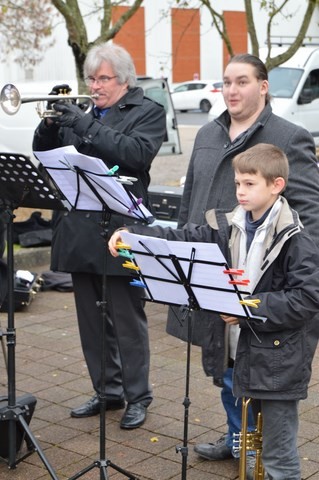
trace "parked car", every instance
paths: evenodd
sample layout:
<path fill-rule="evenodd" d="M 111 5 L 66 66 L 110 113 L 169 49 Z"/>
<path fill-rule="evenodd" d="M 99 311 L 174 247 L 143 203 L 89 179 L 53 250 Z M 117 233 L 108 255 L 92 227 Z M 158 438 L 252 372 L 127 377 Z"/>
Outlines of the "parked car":
<path fill-rule="evenodd" d="M 319 146 L 319 131 L 318 127 L 319 109 L 319 48 L 315 46 L 305 46 L 300 48 L 290 59 L 281 65 L 269 71 L 269 90 L 271 97 L 271 104 L 274 113 L 306 129 L 313 135 L 316 145 Z M 220 115 L 226 108 L 222 94 L 209 111 L 208 120 L 211 121 Z M 272 56 L 280 55 L 285 49 L 280 47 L 276 47 L 272 49 Z M 264 49 L 260 49 L 260 58 L 264 60 L 265 54 Z"/>
<path fill-rule="evenodd" d="M 183 82 L 176 86 L 171 94 L 175 110 L 178 110 L 182 112 L 186 112 L 189 110 L 195 110 L 199 109 L 203 112 L 207 113 L 221 94 L 223 82 L 220 80 L 192 80 L 194 81 Z"/>

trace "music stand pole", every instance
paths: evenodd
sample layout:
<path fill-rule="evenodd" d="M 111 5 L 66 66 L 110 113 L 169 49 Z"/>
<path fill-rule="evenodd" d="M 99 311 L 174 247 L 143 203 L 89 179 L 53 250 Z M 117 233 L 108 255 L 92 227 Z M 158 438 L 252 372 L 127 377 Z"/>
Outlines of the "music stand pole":
<path fill-rule="evenodd" d="M 52 479 L 59 480 L 52 467 L 46 458 L 32 433 L 24 417 L 28 415 L 27 407 L 16 404 L 16 388 L 15 365 L 15 353 L 16 337 L 14 321 L 14 267 L 13 244 L 13 205 L 9 205 L 10 202 L 4 202 L 7 203 L 4 214 L 5 223 L 7 224 L 7 255 L 8 277 L 8 289 L 7 293 L 8 303 L 8 327 L 6 332 L 7 340 L 8 384 L 8 407 L 1 410 L 1 420 L 8 420 L 8 432 L 9 436 L 8 449 L 8 465 L 11 469 L 15 468 L 17 464 L 36 451 L 44 464 Z M 16 449 L 16 431 L 18 421 L 27 437 L 28 452 L 17 460 Z"/>
<path fill-rule="evenodd" d="M 187 476 L 187 469 L 188 447 L 188 436 L 189 414 L 189 408 L 191 403 L 189 395 L 190 383 L 190 365 L 191 355 L 192 333 L 192 320 L 193 302 L 191 298 L 189 300 L 189 304 L 186 308 L 185 315 L 186 320 L 187 318 L 187 347 L 186 360 L 185 391 L 185 395 L 183 403 L 184 409 L 184 419 L 183 442 L 183 447 L 176 446 L 176 453 L 181 453 L 182 457 L 182 470 L 181 479 L 186 480 Z"/>
<path fill-rule="evenodd" d="M 71 480 L 76 480 L 91 470 L 96 467 L 100 469 L 100 480 L 108 480 L 107 467 L 109 466 L 131 480 L 138 480 L 138 477 L 123 469 L 109 460 L 106 456 L 106 394 L 105 390 L 106 386 L 105 372 L 106 362 L 106 345 L 105 340 L 106 336 L 107 296 L 106 290 L 107 284 L 106 274 L 107 260 L 107 229 L 111 216 L 111 212 L 109 212 L 104 209 L 101 225 L 103 229 L 102 235 L 106 241 L 105 250 L 103 257 L 102 295 L 102 300 L 97 303 L 97 307 L 101 308 L 102 325 L 101 352 L 101 375 L 100 382 L 101 390 L 99 394 L 100 408 L 100 458 L 92 463 L 76 474 L 68 479 Z"/>

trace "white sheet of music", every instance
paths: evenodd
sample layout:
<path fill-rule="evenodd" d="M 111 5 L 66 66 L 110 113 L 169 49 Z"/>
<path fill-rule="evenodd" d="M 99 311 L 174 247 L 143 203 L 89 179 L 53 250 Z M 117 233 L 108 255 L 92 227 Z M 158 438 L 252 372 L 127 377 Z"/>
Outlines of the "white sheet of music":
<path fill-rule="evenodd" d="M 102 211 L 103 207 L 101 202 L 90 187 L 76 171 L 77 168 L 85 172 L 85 176 L 96 190 L 107 206 L 113 211 L 127 216 L 141 219 L 145 218 L 147 219 L 152 218 L 152 215 L 145 206 L 141 203 L 136 206 L 125 189 L 122 184 L 117 181 L 116 177 L 108 175 L 110 171 L 102 160 L 91 156 L 84 155 L 78 152 L 74 146 L 67 146 L 45 151 L 36 151 L 33 153 L 45 168 L 52 179 L 71 205 L 72 208 L 79 210 Z M 137 201 L 136 196 L 132 198 Z"/>
<path fill-rule="evenodd" d="M 140 268 L 142 278 L 150 292 L 154 301 L 176 305 L 189 305 L 189 296 L 172 261 L 172 256 L 176 256 L 187 279 L 191 263 L 190 259 L 194 248 L 193 265 L 190 276 L 190 286 L 201 309 L 213 311 L 243 317 L 247 317 L 247 311 L 239 302 L 242 298 L 234 286 L 229 284 L 230 276 L 224 273 L 227 263 L 217 244 L 170 241 L 164 239 L 135 234 L 123 231 L 121 235 L 125 244 L 131 246 L 135 262 Z"/>

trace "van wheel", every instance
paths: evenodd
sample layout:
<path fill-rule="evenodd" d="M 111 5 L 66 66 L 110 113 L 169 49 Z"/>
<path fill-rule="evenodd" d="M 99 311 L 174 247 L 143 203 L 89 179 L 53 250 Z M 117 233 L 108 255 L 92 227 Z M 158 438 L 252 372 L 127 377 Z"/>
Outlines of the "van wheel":
<path fill-rule="evenodd" d="M 211 104 L 207 99 L 203 99 L 200 103 L 200 108 L 203 113 L 208 113 L 211 108 Z"/>

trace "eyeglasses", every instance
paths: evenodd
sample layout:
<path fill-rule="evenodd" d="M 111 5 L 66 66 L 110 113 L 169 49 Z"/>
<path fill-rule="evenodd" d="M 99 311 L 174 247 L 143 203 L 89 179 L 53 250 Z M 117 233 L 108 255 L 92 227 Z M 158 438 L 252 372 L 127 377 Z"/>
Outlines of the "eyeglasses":
<path fill-rule="evenodd" d="M 97 83 L 97 85 L 104 85 L 108 83 L 111 80 L 117 77 L 117 75 L 111 77 L 106 75 L 105 76 L 101 76 L 97 78 L 90 76 L 86 78 L 85 77 L 85 81 L 86 85 L 91 86 L 95 83 Z"/>

